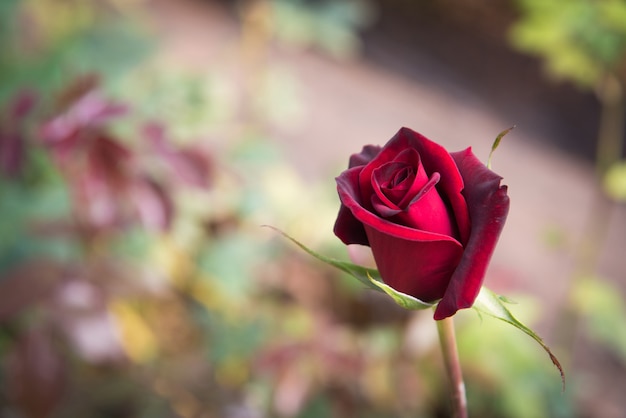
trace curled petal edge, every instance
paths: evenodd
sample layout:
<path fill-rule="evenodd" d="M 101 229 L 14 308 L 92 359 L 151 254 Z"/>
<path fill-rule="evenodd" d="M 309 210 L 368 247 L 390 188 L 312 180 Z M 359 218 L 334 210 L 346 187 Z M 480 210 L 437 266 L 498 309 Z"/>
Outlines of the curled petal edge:
<path fill-rule="evenodd" d="M 506 186 L 500 186 L 501 177 L 486 167 L 473 153 L 470 147 L 463 151 L 451 153 L 465 182 L 465 187 L 463 191 L 468 207 L 471 225 L 471 232 L 462 257 L 435 312 L 434 319 L 440 320 L 453 315 L 460 309 L 471 307 L 479 294 L 486 271 L 508 214 L 510 204 Z"/>
<path fill-rule="evenodd" d="M 403 226 L 384 219 L 365 209 L 355 196 L 359 196 L 358 191 L 354 188 L 359 186 L 354 181 L 359 175 L 362 167 L 355 167 L 345 171 L 336 179 L 339 196 L 342 203 L 338 219 L 335 224 L 334 233 L 346 244 L 354 244 L 369 245 L 365 232 L 365 224 L 388 235 L 410 241 L 450 241 L 458 244 L 458 241 L 453 237 Z"/>

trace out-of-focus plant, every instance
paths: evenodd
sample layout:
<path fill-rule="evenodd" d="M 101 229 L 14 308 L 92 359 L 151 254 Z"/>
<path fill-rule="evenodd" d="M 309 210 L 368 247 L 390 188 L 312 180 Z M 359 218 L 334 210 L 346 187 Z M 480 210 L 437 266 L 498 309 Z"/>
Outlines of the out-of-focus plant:
<path fill-rule="evenodd" d="M 298 94 L 300 82 L 283 63 L 268 60 L 267 45 L 277 38 L 299 46 L 320 48 L 342 58 L 357 50 L 357 32 L 372 16 L 367 2 L 245 1 L 241 49 L 253 82 L 242 85 L 236 74 L 207 69 L 206 77 L 189 77 L 149 66 L 125 73 L 149 47 L 134 19 L 140 1 L 0 0 L 0 62 L 2 110 L 0 118 L 0 269 L 0 413 L 28 417 L 56 416 L 73 417 L 180 417 L 213 416 L 228 417 L 411 416 L 444 416 L 447 410 L 435 334 L 424 315 L 405 313 L 381 294 L 361 290 L 332 270 L 319 267 L 258 227 L 265 222 L 282 226 L 331 254 L 341 247 L 326 236 L 336 214 L 336 193 L 325 185 L 303 180 L 286 161 L 267 126 L 286 127 L 305 110 Z M 496 408 L 503 416 L 515 416 L 514 388 L 501 386 L 495 371 L 487 376 L 468 373 L 468 379 L 478 379 L 469 401 L 486 412 L 496 396 L 507 400 Z M 528 403 L 549 411 L 542 394 L 527 388 Z M 494 360 L 468 349 L 469 362 L 491 364 Z M 88 77 L 75 85 L 75 75 L 96 69 L 103 83 Z M 481 344 L 496 347 L 500 339 L 486 330 Z M 513 363 L 523 370 L 525 357 Z M 59 94 L 70 83 L 76 87 Z"/>
<path fill-rule="evenodd" d="M 358 32 L 372 23 L 375 16 L 373 4 L 367 0 L 314 1 L 306 0 L 252 0 L 245 3 L 247 10 L 244 14 L 247 25 L 261 26 L 265 28 L 266 36 L 273 37 L 284 43 L 301 49 L 314 48 L 329 54 L 337 58 L 346 58 L 355 56 L 360 51 L 361 45 Z"/>
<path fill-rule="evenodd" d="M 106 99 L 98 88 L 95 77 L 87 77 L 74 83 L 54 100 L 40 100 L 36 110 L 33 95 L 25 93 L 14 99 L 3 113 L 1 135 L 3 170 L 0 180 L 1 208 L 9 232 L 2 243 L 1 287 L 3 335 L 9 338 L 2 348 L 8 353 L 5 365 L 8 378 L 7 404 L 17 406 L 25 416 L 48 416 L 65 397 L 72 377 L 65 363 L 76 364 L 75 360 L 65 354 L 66 347 L 85 361 L 97 364 L 119 364 L 125 357 L 109 304 L 120 296 L 145 292 L 145 280 L 155 271 L 142 267 L 142 257 L 116 254 L 121 243 L 130 239 L 142 230 L 157 233 L 170 229 L 175 218 L 174 189 L 184 186 L 209 187 L 212 165 L 210 158 L 200 150 L 175 147 L 162 135 L 162 130 L 150 125 L 145 130 L 143 143 L 132 147 L 118 138 L 109 127 L 129 110 L 123 105 Z M 34 204 L 34 210 L 22 210 L 22 204 L 28 208 Z M 58 247 L 69 250 L 59 254 Z"/>
<path fill-rule="evenodd" d="M 221 416 L 265 413 L 269 416 L 368 415 L 381 417 L 433 408 L 430 402 L 394 402 L 395 387 L 416 388 L 436 401 L 438 390 L 420 381 L 421 374 L 408 367 L 416 354 L 401 349 L 406 318 L 382 300 L 372 303 L 335 280 L 336 275 L 321 271 L 279 245 L 268 245 L 259 227 L 260 221 L 276 218 L 295 226 L 303 212 L 312 220 L 296 229 L 308 236 L 320 235 L 317 223 L 334 217 L 333 193 L 303 183 L 262 138 L 247 138 L 230 149 L 227 168 L 196 145 L 179 145 L 163 123 L 139 123 L 135 110 L 119 100 L 112 100 L 98 88 L 96 78 L 86 77 L 53 98 L 24 95 L 6 105 L 3 117 L 16 119 L 25 153 L 18 174 L 2 175 L 0 208 L 11 229 L 1 254 L 10 262 L 0 269 L 0 310 L 4 382 L 2 413 L 19 413 L 24 417 L 57 415 L 66 416 L 189 416 L 211 413 Z M 147 192 L 139 190 L 147 177 L 158 188 Z M 430 355 L 427 346 L 419 357 Z"/>
<path fill-rule="evenodd" d="M 1 250 L 0 350 L 3 358 L 2 413 L 36 417 L 57 413 L 62 416 L 236 416 L 267 410 L 269 415 L 298 416 L 338 408 L 349 399 L 355 412 L 362 409 L 363 394 L 347 376 L 355 377 L 362 350 L 359 334 L 312 307 L 303 310 L 289 300 L 304 297 L 314 305 L 336 292 L 306 285 L 259 269 L 267 250 L 276 256 L 275 264 L 287 263 L 297 272 L 307 268 L 305 262 L 284 260 L 284 252 L 259 235 L 259 207 L 286 221 L 295 215 L 285 207 L 296 201 L 320 214 L 331 195 L 304 185 L 257 130 L 236 131 L 232 144 L 220 143 L 225 159 L 217 162 L 197 143 L 179 142 L 177 136 L 195 124 L 194 136 L 214 114 L 221 121 L 234 114 L 231 103 L 212 96 L 204 80 L 191 81 L 187 88 L 177 79 L 155 92 L 149 83 L 145 91 L 130 82 L 115 83 L 121 98 L 112 101 L 106 93 L 117 68 L 127 62 L 114 56 L 120 49 L 101 49 L 122 32 L 109 34 L 103 17 L 117 10 L 118 2 L 66 2 L 53 9 L 51 2 L 13 2 L 10 16 L 26 16 L 43 25 L 40 49 L 28 60 L 30 48 L 16 48 L 7 71 L 6 97 L 12 97 L 3 106 L 0 145 L 2 172 L 0 210 L 3 216 Z M 303 347 L 292 360 L 317 373 L 282 380 L 284 362 L 264 361 L 290 345 Z M 93 77 L 83 78 L 59 95 L 56 89 L 82 70 L 96 68 L 108 84 L 101 87 Z M 282 84 L 274 82 L 261 92 L 249 90 L 250 97 L 269 97 L 273 104 L 285 101 L 272 96 Z M 346 337 L 319 344 L 330 327 Z M 24 26 L 11 26 L 11 40 L 19 39 Z M 24 84 L 38 93 L 12 96 Z M 291 397 L 293 381 L 302 383 L 299 397 Z M 316 205 L 306 203 L 299 193 L 306 188 Z M 392 362 L 394 347 L 378 353 Z M 255 280 L 270 280 L 270 290 L 256 285 Z M 310 235 L 320 230 L 311 221 L 305 229 Z M 345 360 L 349 376 L 334 367 Z M 299 328 L 301 324 L 331 322 L 327 325 Z M 123 58 L 138 56 L 122 50 Z M 63 18 L 36 20 L 59 15 Z"/>
<path fill-rule="evenodd" d="M 623 69 L 626 46 L 626 5 L 620 0 L 589 1 L 585 0 L 561 1 L 517 0 L 521 13 L 521 20 L 512 28 L 511 37 L 514 45 L 522 50 L 542 56 L 545 60 L 545 65 L 552 75 L 559 78 L 570 79 L 583 86 L 595 88 L 599 80 L 604 78 L 608 72 L 618 73 Z"/>
<path fill-rule="evenodd" d="M 607 234 L 612 213 L 618 203 L 624 201 L 624 185 L 626 181 L 626 172 L 623 168 L 625 91 L 626 81 L 626 3 L 620 0 L 605 0 L 599 1 L 579 0 L 567 1 L 516 0 L 520 11 L 520 18 L 513 26 L 510 34 L 513 45 L 521 50 L 541 57 L 549 73 L 555 78 L 573 82 L 581 88 L 594 90 L 601 108 L 597 139 L 596 170 L 599 184 L 590 207 L 587 223 L 583 228 L 579 245 L 572 250 L 575 258 L 575 269 L 570 287 L 570 297 L 561 321 L 556 325 L 566 350 L 571 350 L 580 315 L 586 319 L 590 335 L 618 353 L 623 353 L 623 339 L 624 307 L 620 298 L 609 297 L 610 293 L 619 294 L 609 280 L 590 280 L 602 276 L 597 273 L 598 265 Z M 612 315 L 612 319 L 621 318 L 615 324 L 618 329 L 608 333 L 601 324 Z"/>
<path fill-rule="evenodd" d="M 558 78 L 572 81 L 583 88 L 594 89 L 602 107 L 602 114 L 598 139 L 597 167 L 601 176 L 605 174 L 607 169 L 622 155 L 623 130 L 624 86 L 626 79 L 626 4 L 619 0 L 590 1 L 586 0 L 561 1 L 517 0 L 522 15 L 511 31 L 511 42 L 519 49 L 542 57 L 550 74 Z"/>
<path fill-rule="evenodd" d="M 620 162 L 622 163 L 617 163 L 610 167 L 604 179 L 604 191 L 608 196 L 618 202 L 626 202 L 626 162 Z"/>
<path fill-rule="evenodd" d="M 5 0 L 0 6 L 0 77 L 3 81 L 0 87 L 0 99 L 6 100 L 24 86 L 35 87 L 46 94 L 59 89 L 73 76 L 91 72 L 106 74 L 109 79 L 122 74 L 145 57 L 151 46 L 146 27 L 137 24 L 138 20 L 130 17 L 136 12 L 127 7 L 121 7 L 122 2 L 115 1 L 35 0 Z"/>
<path fill-rule="evenodd" d="M 508 333 L 504 324 L 498 321 L 488 321 L 469 313 L 458 318 L 465 325 L 459 328 L 459 347 L 465 366 L 464 370 L 466 377 L 469 401 L 475 415 L 483 417 L 516 417 L 545 416 L 565 418 L 578 416 L 575 407 L 573 385 L 577 383 L 570 379 L 567 388 L 564 392 L 554 384 L 554 375 L 544 367 L 544 353 L 540 350 L 528 350 L 524 348 L 526 336 L 518 333 Z M 526 323 L 534 326 L 543 313 L 542 309 L 538 309 L 539 301 L 527 295 L 512 295 L 517 303 L 509 308 Z M 507 332 L 507 338 L 498 338 L 503 332 Z"/>

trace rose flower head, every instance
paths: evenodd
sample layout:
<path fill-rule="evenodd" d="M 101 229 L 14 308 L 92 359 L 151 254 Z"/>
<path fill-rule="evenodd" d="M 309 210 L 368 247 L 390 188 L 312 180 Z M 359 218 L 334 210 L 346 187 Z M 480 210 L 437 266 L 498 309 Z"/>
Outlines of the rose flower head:
<path fill-rule="evenodd" d="M 471 149 L 450 153 L 441 146 L 418 133 L 403 127 L 384 147 L 366 145 L 361 152 L 351 156 L 348 168 L 336 178 L 341 205 L 334 229 L 335 234 L 346 244 L 357 244 L 370 246 L 378 269 L 384 282 L 397 291 L 427 302 L 438 302 L 434 317 L 438 320 L 454 315 L 458 310 L 472 306 L 481 288 L 487 267 L 508 214 L 509 206 L 507 187 L 500 185 L 501 177 L 485 166 L 473 153 Z"/>

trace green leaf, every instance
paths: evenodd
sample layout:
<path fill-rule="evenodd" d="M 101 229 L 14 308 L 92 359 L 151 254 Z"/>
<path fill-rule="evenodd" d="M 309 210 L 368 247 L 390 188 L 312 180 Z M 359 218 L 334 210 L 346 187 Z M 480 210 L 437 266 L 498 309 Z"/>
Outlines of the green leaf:
<path fill-rule="evenodd" d="M 534 339 L 548 354 L 552 362 L 558 369 L 560 373 L 563 387 L 565 390 L 565 377 L 563 369 L 559 361 L 550 349 L 536 333 L 516 319 L 504 305 L 506 299 L 497 295 L 485 287 L 482 287 L 480 292 L 473 306 L 473 308 L 479 312 L 501 320 L 514 326 Z"/>
<path fill-rule="evenodd" d="M 396 303 L 396 304 L 405 309 L 412 310 L 421 310 L 430 308 L 436 305 L 436 303 L 428 303 L 420 300 L 414 297 L 395 290 L 381 281 L 376 280 L 370 277 L 370 281 L 376 286 L 389 295 Z"/>
<path fill-rule="evenodd" d="M 492 156 L 494 152 L 498 147 L 503 137 L 516 127 L 515 125 L 499 133 L 494 142 L 492 145 L 491 149 L 486 166 L 490 169 L 491 167 L 491 162 Z"/>
<path fill-rule="evenodd" d="M 322 255 L 315 252 L 284 232 L 272 226 L 264 225 L 276 231 L 294 243 L 306 252 L 319 260 L 336 268 L 354 277 L 372 289 L 383 292 L 390 296 L 400 307 L 411 310 L 418 310 L 427 309 L 432 307 L 436 304 L 422 301 L 414 297 L 395 290 L 384 283 L 379 273 L 376 269 L 372 269 L 346 262 L 333 259 Z"/>
<path fill-rule="evenodd" d="M 279 229 L 268 225 L 262 225 L 265 227 L 271 228 L 295 244 L 310 255 L 321 261 L 338 269 L 354 277 L 370 288 L 379 291 L 384 291 L 374 282 L 383 283 L 382 278 L 377 270 L 330 258 L 317 253 L 307 247 L 295 239 Z"/>

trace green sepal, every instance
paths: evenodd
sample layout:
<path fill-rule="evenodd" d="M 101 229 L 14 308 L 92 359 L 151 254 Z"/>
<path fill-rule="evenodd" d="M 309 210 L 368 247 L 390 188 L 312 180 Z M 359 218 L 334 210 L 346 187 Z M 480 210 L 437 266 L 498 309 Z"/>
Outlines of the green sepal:
<path fill-rule="evenodd" d="M 420 300 L 414 297 L 398 291 L 394 289 L 390 286 L 381 281 L 369 277 L 371 282 L 372 283 L 392 298 L 396 304 L 405 309 L 412 310 L 421 310 L 430 308 L 436 305 L 436 303 L 428 303 Z"/>
<path fill-rule="evenodd" d="M 264 226 L 272 229 L 295 244 L 310 255 L 317 259 L 342 271 L 352 276 L 371 289 L 379 291 L 383 291 L 381 288 L 374 284 L 374 282 L 378 282 L 382 283 L 382 278 L 377 270 L 346 262 L 327 257 L 316 252 L 310 249 L 286 233 L 277 228 L 265 224 Z"/>
<path fill-rule="evenodd" d="M 485 287 L 482 287 L 473 307 L 480 314 L 485 314 L 501 320 L 514 326 L 534 339 L 548 354 L 552 362 L 558 369 L 562 380 L 563 390 L 565 389 L 565 377 L 563 369 L 559 361 L 550 349 L 536 333 L 516 319 L 504 305 L 507 301 L 507 299 L 496 294 Z"/>
<path fill-rule="evenodd" d="M 515 125 L 499 133 L 493 143 L 491 149 L 490 154 L 489 154 L 486 166 L 490 169 L 491 167 L 491 162 L 492 156 L 494 152 L 498 147 L 503 137 L 516 127 Z"/>
<path fill-rule="evenodd" d="M 365 267 L 343 261 L 330 258 L 317 253 L 284 232 L 274 227 L 265 225 L 279 233 L 315 258 L 344 272 L 355 278 L 370 288 L 387 294 L 401 307 L 406 309 L 415 310 L 427 309 L 432 307 L 436 304 L 427 303 L 409 295 L 397 291 L 385 283 L 382 279 L 378 270 Z"/>

